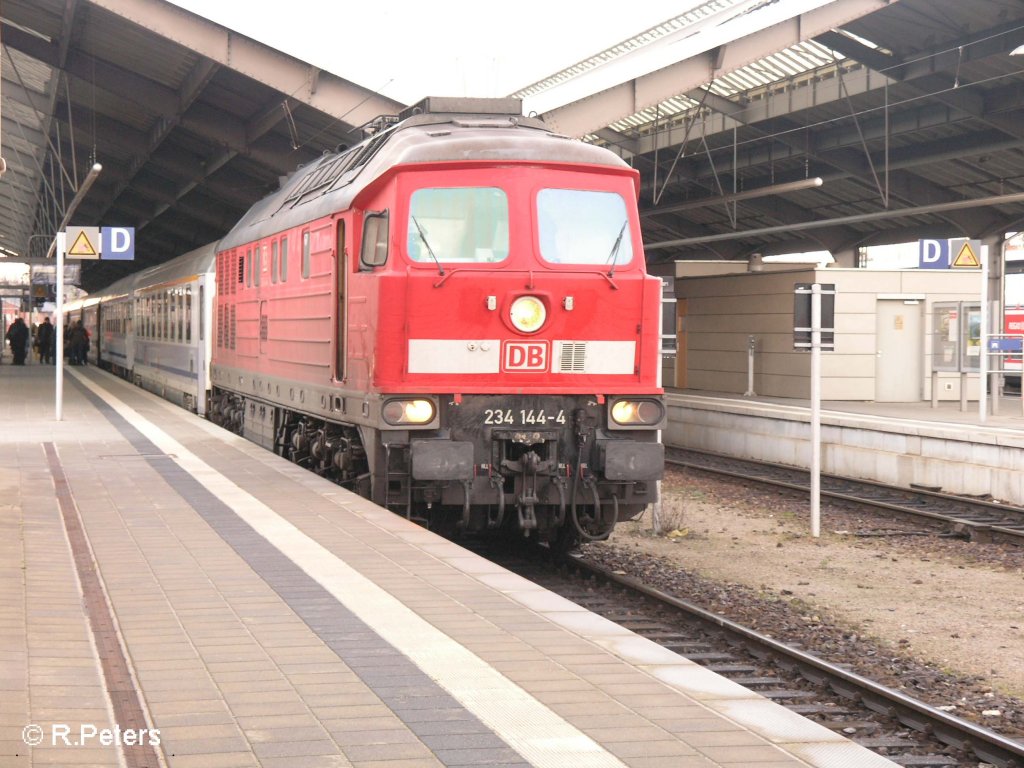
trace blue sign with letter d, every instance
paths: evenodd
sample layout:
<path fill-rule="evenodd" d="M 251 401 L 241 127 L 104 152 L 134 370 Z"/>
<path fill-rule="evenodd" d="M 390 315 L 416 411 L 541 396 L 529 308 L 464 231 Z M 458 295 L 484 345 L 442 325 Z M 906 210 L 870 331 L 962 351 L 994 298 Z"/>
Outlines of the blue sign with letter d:
<path fill-rule="evenodd" d="M 100 235 L 100 259 L 105 260 L 134 260 L 134 249 L 135 227 L 102 227 Z"/>
<path fill-rule="evenodd" d="M 950 264 L 950 249 L 948 240 L 922 239 L 919 242 L 919 268 L 926 269 L 948 269 Z"/>

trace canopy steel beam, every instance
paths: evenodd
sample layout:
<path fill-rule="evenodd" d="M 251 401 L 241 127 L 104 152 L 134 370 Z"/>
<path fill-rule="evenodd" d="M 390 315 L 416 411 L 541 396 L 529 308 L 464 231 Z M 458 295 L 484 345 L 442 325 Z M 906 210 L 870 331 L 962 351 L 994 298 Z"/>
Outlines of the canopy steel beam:
<path fill-rule="evenodd" d="M 205 19 L 158 0 L 90 0 L 91 3 L 156 34 L 174 41 L 221 65 L 246 75 L 352 126 L 361 126 L 380 114 L 395 114 L 405 106 L 374 92 L 312 66 Z"/>
<path fill-rule="evenodd" d="M 797 4 L 779 4 L 776 16 L 766 12 L 771 9 L 763 9 L 762 27 L 736 39 L 737 28 L 726 25 L 687 38 L 684 44 L 672 35 L 655 44 L 676 58 L 666 65 L 662 59 L 650 57 L 651 65 L 659 67 L 645 74 L 626 79 L 617 85 L 556 108 L 545 110 L 544 120 L 558 131 L 571 136 L 582 136 L 711 81 L 718 73 L 732 71 L 770 54 L 811 38 L 889 5 L 898 0 L 835 0 L 795 15 L 791 11 Z M 573 79 L 574 87 L 586 90 L 588 75 Z M 651 48 L 644 48 L 634 57 L 649 56 Z M 623 57 L 625 69 L 631 54 Z M 685 27 L 680 33 L 690 35 Z"/>
<path fill-rule="evenodd" d="M 791 223 L 786 225 L 747 230 L 655 243 L 648 243 L 644 245 L 645 250 L 652 250 L 709 243 L 831 227 L 835 226 L 942 213 L 949 211 L 1019 203 L 1024 202 L 1024 192 L 1007 195 L 1003 195 L 888 211 L 879 211 L 856 215 Z"/>

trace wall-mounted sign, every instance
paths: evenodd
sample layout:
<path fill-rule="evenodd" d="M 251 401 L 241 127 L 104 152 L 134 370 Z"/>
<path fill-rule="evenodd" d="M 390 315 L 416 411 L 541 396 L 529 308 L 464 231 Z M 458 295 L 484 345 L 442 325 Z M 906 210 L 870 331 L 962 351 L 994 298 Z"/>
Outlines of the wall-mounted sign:
<path fill-rule="evenodd" d="M 963 268 L 976 269 L 981 268 L 981 241 L 962 238 L 945 240 L 929 239 L 923 239 L 919 241 L 919 269 L 936 269 Z"/>

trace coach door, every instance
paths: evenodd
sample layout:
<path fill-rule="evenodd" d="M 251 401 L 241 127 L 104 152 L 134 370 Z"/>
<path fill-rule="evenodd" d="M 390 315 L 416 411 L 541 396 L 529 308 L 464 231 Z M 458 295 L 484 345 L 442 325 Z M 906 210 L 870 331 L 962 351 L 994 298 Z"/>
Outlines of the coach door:
<path fill-rule="evenodd" d="M 105 312 L 102 304 L 96 304 L 96 318 L 95 337 L 92 342 L 94 346 L 97 365 L 100 365 L 102 361 L 102 342 L 104 334 L 104 316 Z"/>
<path fill-rule="evenodd" d="M 347 276 L 349 268 L 346 256 L 345 241 L 345 223 L 340 218 L 337 222 L 336 237 L 335 259 L 336 292 L 337 298 L 334 315 L 334 379 L 341 382 L 345 376 L 345 361 L 346 357 L 345 332 L 347 325 Z"/>
<path fill-rule="evenodd" d="M 921 304 L 918 300 L 887 299 L 876 301 L 876 338 L 875 401 L 880 402 L 919 402 L 923 396 L 923 342 Z"/>

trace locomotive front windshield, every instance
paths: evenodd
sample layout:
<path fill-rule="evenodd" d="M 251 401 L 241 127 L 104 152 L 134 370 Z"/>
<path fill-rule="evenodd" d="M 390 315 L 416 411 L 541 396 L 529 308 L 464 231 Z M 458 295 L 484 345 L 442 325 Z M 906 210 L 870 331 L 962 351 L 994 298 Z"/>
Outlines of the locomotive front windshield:
<path fill-rule="evenodd" d="M 507 196 L 503 190 L 496 188 L 425 188 L 414 191 L 411 197 L 407 247 L 409 257 L 416 262 L 477 262 L 490 263 L 502 261 L 509 255 L 509 217 Z"/>
<path fill-rule="evenodd" d="M 614 192 L 565 189 L 542 189 L 537 196 L 537 209 L 541 256 L 548 262 L 566 264 L 616 266 L 630 263 L 634 257 L 626 204 L 622 196 Z"/>

